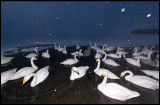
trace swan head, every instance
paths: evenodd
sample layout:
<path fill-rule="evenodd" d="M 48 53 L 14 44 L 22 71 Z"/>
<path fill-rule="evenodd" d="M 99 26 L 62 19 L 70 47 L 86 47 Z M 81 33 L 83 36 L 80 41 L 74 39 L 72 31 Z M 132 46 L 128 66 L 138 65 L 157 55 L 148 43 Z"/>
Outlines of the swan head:
<path fill-rule="evenodd" d="M 49 50 L 46 50 L 47 53 L 49 53 Z"/>
<path fill-rule="evenodd" d="M 37 58 L 33 57 L 32 56 L 31 60 L 37 60 Z"/>
<path fill-rule="evenodd" d="M 78 74 L 79 76 L 79 72 L 77 68 L 76 67 L 72 67 L 72 70 Z"/>
<path fill-rule="evenodd" d="M 22 86 L 31 78 L 31 75 L 28 75 L 24 77 L 23 81 Z"/>
<path fill-rule="evenodd" d="M 102 52 L 102 54 L 105 54 L 105 52 Z"/>
<path fill-rule="evenodd" d="M 123 71 L 120 75 L 121 78 L 125 76 L 126 73 L 129 73 L 130 75 L 131 71 L 127 70 L 125 71 Z"/>

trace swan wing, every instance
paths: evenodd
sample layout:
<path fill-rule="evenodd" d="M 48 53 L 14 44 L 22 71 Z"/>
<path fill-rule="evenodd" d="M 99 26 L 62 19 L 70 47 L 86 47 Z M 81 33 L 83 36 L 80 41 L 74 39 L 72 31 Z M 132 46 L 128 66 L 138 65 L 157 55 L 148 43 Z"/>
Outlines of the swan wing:
<path fill-rule="evenodd" d="M 157 79 L 159 79 L 159 71 L 151 70 L 141 70 L 141 71 L 150 76 L 152 76 Z"/>

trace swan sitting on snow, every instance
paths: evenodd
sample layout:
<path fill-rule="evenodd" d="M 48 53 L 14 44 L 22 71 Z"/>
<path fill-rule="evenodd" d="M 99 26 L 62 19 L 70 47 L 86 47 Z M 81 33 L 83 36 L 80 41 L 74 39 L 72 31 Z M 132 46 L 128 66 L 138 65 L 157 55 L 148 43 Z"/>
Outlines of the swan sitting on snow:
<path fill-rule="evenodd" d="M 87 66 L 81 66 L 79 67 L 72 67 L 71 69 L 71 73 L 70 80 L 74 80 L 82 77 L 86 74 L 86 71 L 90 68 Z"/>
<path fill-rule="evenodd" d="M 78 58 L 77 60 L 76 56 L 78 53 L 77 51 L 75 55 L 74 54 L 74 59 L 72 58 L 66 60 L 60 63 L 61 64 L 68 65 L 72 65 L 76 63 L 78 63 Z"/>
<path fill-rule="evenodd" d="M 49 73 L 48 68 L 49 70 L 49 66 L 47 66 L 39 70 L 35 73 L 32 73 L 24 77 L 23 82 L 23 86 L 33 75 L 33 79 L 30 85 L 32 87 L 34 87 L 43 81 L 48 77 Z"/>
<path fill-rule="evenodd" d="M 104 78 L 102 82 L 103 83 L 100 83 L 97 87 L 99 91 L 100 91 L 105 95 L 111 98 L 122 101 L 125 101 L 132 98 L 140 96 L 140 94 L 138 92 L 134 91 L 131 90 L 116 83 L 110 82 L 112 83 L 106 83 L 107 81 L 107 79 L 109 75 L 107 72 L 104 72 L 102 75 Z"/>
<path fill-rule="evenodd" d="M 150 89 L 154 90 L 159 89 L 159 81 L 153 79 L 149 77 L 141 75 L 133 75 L 133 73 L 131 71 L 127 70 L 123 72 L 122 72 L 120 76 L 121 77 L 122 77 L 127 73 L 129 73 L 129 75 L 125 76 L 125 79 L 130 82 L 139 86 Z"/>

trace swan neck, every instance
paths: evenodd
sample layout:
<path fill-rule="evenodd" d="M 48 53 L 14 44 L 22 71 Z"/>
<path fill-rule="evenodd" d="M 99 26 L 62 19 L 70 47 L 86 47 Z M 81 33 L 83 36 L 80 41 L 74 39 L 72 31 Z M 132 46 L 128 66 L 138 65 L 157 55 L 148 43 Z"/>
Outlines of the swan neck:
<path fill-rule="evenodd" d="M 30 78 L 33 76 L 34 77 L 30 85 L 32 87 L 36 86 L 37 76 L 35 73 L 33 73 Z"/>
<path fill-rule="evenodd" d="M 151 46 L 150 50 L 151 52 L 154 46 Z"/>
<path fill-rule="evenodd" d="M 105 60 L 107 56 L 107 55 L 108 54 L 104 53 L 105 55 L 106 56 L 102 59 Z"/>
<path fill-rule="evenodd" d="M 99 70 L 100 66 L 100 62 L 99 60 L 97 66 L 96 70 Z"/>
<path fill-rule="evenodd" d="M 103 86 L 106 84 L 107 80 L 107 76 L 105 76 L 101 84 Z"/>
<path fill-rule="evenodd" d="M 131 71 L 127 71 L 124 73 L 128 73 L 130 74 L 126 76 L 125 79 L 130 78 L 131 78 L 133 77 L 133 73 Z"/>
<path fill-rule="evenodd" d="M 75 53 L 74 58 L 76 60 L 77 60 L 76 55 Z"/>
<path fill-rule="evenodd" d="M 150 51 L 149 55 L 148 53 L 148 57 L 151 61 L 151 55 L 153 52 L 154 51 Z"/>
<path fill-rule="evenodd" d="M 37 48 L 36 46 L 35 51 L 38 55 L 38 53 Z"/>
<path fill-rule="evenodd" d="M 36 70 L 39 68 L 34 64 L 33 59 L 31 59 L 31 63 L 32 67 Z"/>

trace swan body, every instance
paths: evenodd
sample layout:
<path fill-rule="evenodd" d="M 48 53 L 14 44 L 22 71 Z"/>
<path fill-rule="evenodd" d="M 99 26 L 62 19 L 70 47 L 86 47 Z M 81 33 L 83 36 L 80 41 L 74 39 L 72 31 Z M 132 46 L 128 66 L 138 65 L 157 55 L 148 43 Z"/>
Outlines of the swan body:
<path fill-rule="evenodd" d="M 132 58 L 125 58 L 126 61 L 131 64 L 138 67 L 141 67 L 140 61 L 141 57 L 141 55 L 138 60 L 136 60 Z"/>
<path fill-rule="evenodd" d="M 25 76 L 23 80 L 23 85 L 33 76 L 34 77 L 30 85 L 32 87 L 34 87 L 43 81 L 48 77 L 49 73 L 48 68 L 49 70 L 49 66 L 47 66 L 39 70 L 35 73 L 31 73 L 31 74 Z"/>
<path fill-rule="evenodd" d="M 101 53 L 106 55 L 105 56 L 102 60 L 103 62 L 109 65 L 116 66 L 121 66 L 114 61 L 115 60 L 110 59 L 106 59 L 107 55 L 105 52 Z"/>
<path fill-rule="evenodd" d="M 109 77 L 107 78 L 114 79 L 121 79 L 118 77 L 113 73 L 106 69 L 100 68 L 100 59 L 95 60 L 98 62 L 96 70 L 95 68 L 94 71 L 97 75 L 101 76 L 104 72 L 108 72 Z"/>
<path fill-rule="evenodd" d="M 77 43 L 76 49 L 80 49 L 80 47 Z"/>
<path fill-rule="evenodd" d="M 114 58 L 121 58 L 121 55 L 123 54 L 116 55 L 118 54 L 111 53 L 106 55 L 109 57 Z"/>
<path fill-rule="evenodd" d="M 125 76 L 125 79 L 130 82 L 139 86 L 150 89 L 154 90 L 159 89 L 159 81 L 153 79 L 149 77 L 141 75 L 133 75 L 133 73 L 131 71 L 127 70 L 123 72 L 122 72 L 120 76 L 121 77 L 122 77 L 127 73 L 129 73 L 129 75 Z"/>
<path fill-rule="evenodd" d="M 46 58 L 50 58 L 49 50 L 45 50 L 47 51 L 42 53 L 42 57 Z"/>
<path fill-rule="evenodd" d="M 141 56 L 141 58 L 142 59 L 146 59 L 147 61 L 147 59 L 151 60 L 151 56 L 153 52 L 156 52 L 154 51 L 150 51 L 147 57 L 145 56 Z M 133 58 L 138 59 L 140 56 L 136 56 Z"/>
<path fill-rule="evenodd" d="M 70 80 L 74 80 L 82 77 L 86 74 L 86 71 L 90 68 L 87 66 L 81 66 L 79 67 L 72 67 L 71 69 L 71 73 Z"/>
<path fill-rule="evenodd" d="M 76 52 L 75 56 L 74 54 L 74 59 L 72 58 L 66 60 L 60 63 L 61 64 L 68 65 L 72 65 L 76 63 L 78 63 L 78 59 L 76 58 L 76 54 L 78 54 L 78 52 Z"/>
<path fill-rule="evenodd" d="M 103 73 L 104 78 L 102 82 L 103 83 L 101 83 L 97 86 L 98 90 L 102 92 L 104 95 L 117 100 L 124 101 L 125 101 L 132 98 L 140 96 L 140 94 L 138 92 L 134 91 L 131 90 L 116 83 L 106 83 L 107 81 L 107 76 L 110 74 L 106 75 L 106 73 Z"/>
<path fill-rule="evenodd" d="M 9 57 L 1 56 L 1 65 L 8 63 L 14 59 L 14 57 Z"/>
<path fill-rule="evenodd" d="M 149 59 L 143 59 L 140 61 L 148 65 L 155 67 L 159 67 L 159 60 L 157 61 L 158 60 L 153 61 Z"/>
<path fill-rule="evenodd" d="M 30 58 L 38 56 L 37 48 L 39 47 L 35 47 L 35 52 L 37 53 L 31 53 L 24 57 L 29 58 Z"/>
<path fill-rule="evenodd" d="M 16 72 L 17 68 L 14 68 L 14 69 L 6 71 L 1 73 L 1 85 L 5 83 L 9 80 L 11 80 L 9 78 Z"/>
<path fill-rule="evenodd" d="M 151 70 L 139 70 L 142 71 L 144 73 L 157 79 L 159 79 L 159 71 Z"/>
<path fill-rule="evenodd" d="M 62 53 L 67 54 L 66 45 L 65 45 L 62 51 Z"/>
<path fill-rule="evenodd" d="M 84 56 L 90 56 L 90 51 L 91 53 L 90 48 L 89 46 L 88 49 L 84 51 Z"/>
<path fill-rule="evenodd" d="M 33 60 L 37 60 L 37 58 L 32 57 L 30 61 L 32 66 L 33 67 L 25 67 L 21 69 L 16 72 L 11 76 L 10 80 L 14 80 L 25 76 L 30 74 L 36 71 L 38 68 L 34 63 Z"/>

